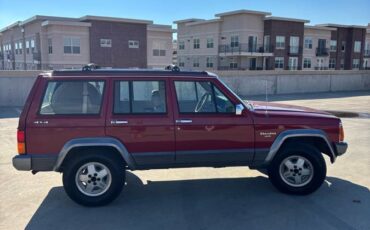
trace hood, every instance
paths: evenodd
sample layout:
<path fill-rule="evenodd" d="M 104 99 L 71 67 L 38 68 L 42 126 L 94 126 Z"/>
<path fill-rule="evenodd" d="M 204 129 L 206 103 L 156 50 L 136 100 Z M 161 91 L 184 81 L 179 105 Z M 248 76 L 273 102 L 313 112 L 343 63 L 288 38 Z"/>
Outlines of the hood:
<path fill-rule="evenodd" d="M 331 115 L 331 114 L 324 111 L 314 109 L 306 107 L 300 106 L 288 105 L 284 104 L 267 102 L 257 101 L 248 101 L 252 104 L 255 111 L 280 112 L 288 112 L 307 113 L 311 113 L 320 114 Z"/>

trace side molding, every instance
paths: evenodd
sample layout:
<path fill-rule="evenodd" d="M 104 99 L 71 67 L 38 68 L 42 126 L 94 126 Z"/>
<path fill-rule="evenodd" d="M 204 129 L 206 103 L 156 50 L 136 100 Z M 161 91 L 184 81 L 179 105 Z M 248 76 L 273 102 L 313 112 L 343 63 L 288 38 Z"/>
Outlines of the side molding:
<path fill-rule="evenodd" d="M 313 129 L 297 129 L 293 130 L 289 130 L 281 132 L 276 138 L 272 145 L 268 154 L 266 158 L 265 159 L 265 163 L 269 163 L 274 157 L 280 148 L 284 141 L 290 138 L 297 137 L 318 137 L 323 139 L 327 145 L 330 151 L 330 155 L 331 161 L 333 164 L 335 162 L 336 156 L 332 146 L 329 141 L 327 137 L 326 133 L 321 130 Z"/>
<path fill-rule="evenodd" d="M 54 171 L 58 171 L 63 162 L 67 155 L 73 148 L 80 147 L 106 146 L 115 148 L 121 155 L 126 162 L 129 168 L 131 169 L 135 169 L 135 163 L 133 159 L 123 144 L 118 140 L 114 138 L 108 137 L 95 137 L 93 138 L 79 138 L 73 139 L 67 142 L 63 147 L 59 154 L 55 165 L 53 169 Z"/>

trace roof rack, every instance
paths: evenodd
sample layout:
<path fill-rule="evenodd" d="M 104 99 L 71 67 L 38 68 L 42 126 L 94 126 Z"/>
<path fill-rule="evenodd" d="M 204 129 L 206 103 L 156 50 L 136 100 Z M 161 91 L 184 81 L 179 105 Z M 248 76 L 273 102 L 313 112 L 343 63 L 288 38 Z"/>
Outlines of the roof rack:
<path fill-rule="evenodd" d="M 175 65 L 170 65 L 162 69 L 131 69 L 109 68 L 104 68 L 97 65 L 93 63 L 83 66 L 81 70 L 77 69 L 66 69 L 56 70 L 52 71 L 52 76 L 105 76 L 103 75 L 110 76 L 114 76 L 129 75 L 138 76 L 142 75 L 149 76 L 147 75 L 166 76 L 173 76 L 177 75 L 186 76 L 196 75 L 207 76 L 211 76 L 208 72 L 204 71 L 181 71 L 179 67 Z"/>

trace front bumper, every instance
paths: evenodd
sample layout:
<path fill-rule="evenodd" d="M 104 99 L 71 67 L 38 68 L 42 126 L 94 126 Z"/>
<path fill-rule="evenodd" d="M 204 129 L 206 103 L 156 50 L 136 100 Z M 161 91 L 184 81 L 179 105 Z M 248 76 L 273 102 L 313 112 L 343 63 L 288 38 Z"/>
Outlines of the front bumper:
<path fill-rule="evenodd" d="M 18 155 L 14 157 L 12 161 L 14 168 L 21 171 L 28 171 L 32 170 L 39 171 L 52 171 L 56 162 L 57 158 L 57 156 L 51 155 L 26 154 L 24 155 Z"/>
<path fill-rule="evenodd" d="M 348 146 L 349 145 L 345 142 L 338 142 L 340 143 L 335 143 L 336 155 L 339 156 L 343 155 L 347 150 Z"/>

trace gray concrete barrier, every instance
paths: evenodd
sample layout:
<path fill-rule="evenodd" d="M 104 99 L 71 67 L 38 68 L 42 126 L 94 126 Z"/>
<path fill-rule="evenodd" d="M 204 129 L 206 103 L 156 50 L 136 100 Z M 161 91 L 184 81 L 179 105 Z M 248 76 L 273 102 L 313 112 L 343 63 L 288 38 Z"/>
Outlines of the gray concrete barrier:
<path fill-rule="evenodd" d="M 350 91 L 370 90 L 370 71 L 358 71 L 352 70 L 350 71 L 214 71 L 224 82 L 238 94 L 242 96 L 255 95 L 263 95 L 267 93 L 268 95 L 279 94 L 325 92 Z M 0 71 L 0 106 L 21 106 L 23 105 L 32 86 L 36 78 L 40 71 Z"/>

